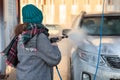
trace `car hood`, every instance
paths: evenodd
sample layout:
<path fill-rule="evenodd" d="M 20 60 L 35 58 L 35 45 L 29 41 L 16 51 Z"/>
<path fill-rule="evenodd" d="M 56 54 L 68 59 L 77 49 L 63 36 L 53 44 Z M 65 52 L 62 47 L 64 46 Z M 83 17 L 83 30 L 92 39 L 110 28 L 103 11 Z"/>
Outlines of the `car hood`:
<path fill-rule="evenodd" d="M 101 54 L 114 55 L 120 55 L 120 43 L 119 45 L 120 41 L 120 38 L 118 36 L 114 37 L 112 36 L 108 36 L 110 37 L 102 37 L 101 46 Z M 90 36 L 86 38 L 83 42 L 83 44 L 80 44 L 83 46 L 79 46 L 81 49 L 86 50 L 93 53 L 98 53 L 100 42 L 100 37 L 94 36 Z"/>

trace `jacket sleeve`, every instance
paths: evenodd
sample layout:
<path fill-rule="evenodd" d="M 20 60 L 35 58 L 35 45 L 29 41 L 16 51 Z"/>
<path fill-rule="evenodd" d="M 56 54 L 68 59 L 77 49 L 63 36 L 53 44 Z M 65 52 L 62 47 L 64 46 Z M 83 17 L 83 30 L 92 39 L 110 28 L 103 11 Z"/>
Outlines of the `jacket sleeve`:
<path fill-rule="evenodd" d="M 60 62 L 61 58 L 61 54 L 57 46 L 55 46 L 51 45 L 51 44 L 48 38 L 45 34 L 42 33 L 38 35 L 37 40 L 37 48 L 38 52 L 37 50 L 37 55 L 42 59 L 50 66 L 55 66 Z"/>

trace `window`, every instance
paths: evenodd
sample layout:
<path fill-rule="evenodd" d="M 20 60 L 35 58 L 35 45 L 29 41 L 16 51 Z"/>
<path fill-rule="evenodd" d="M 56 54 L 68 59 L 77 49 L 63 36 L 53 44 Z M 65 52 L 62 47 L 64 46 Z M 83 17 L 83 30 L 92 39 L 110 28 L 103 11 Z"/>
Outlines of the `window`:
<path fill-rule="evenodd" d="M 111 35 L 109 36 L 116 35 L 114 36 L 120 35 L 120 26 L 119 28 L 120 22 L 120 16 L 105 16 L 104 19 L 103 30 L 102 28 L 103 32 L 102 30 L 104 36 L 105 35 Z M 83 30 L 84 29 L 88 34 L 95 35 L 100 35 L 100 29 L 101 17 L 99 16 L 96 16 L 92 17 L 84 17 L 84 18 L 81 24 Z"/>

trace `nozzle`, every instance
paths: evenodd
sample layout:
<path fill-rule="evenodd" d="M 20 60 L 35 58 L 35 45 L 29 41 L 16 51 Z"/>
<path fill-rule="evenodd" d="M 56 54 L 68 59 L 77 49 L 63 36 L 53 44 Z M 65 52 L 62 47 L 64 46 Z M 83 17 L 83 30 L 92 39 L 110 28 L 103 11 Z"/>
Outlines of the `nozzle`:
<path fill-rule="evenodd" d="M 68 36 L 67 35 L 63 35 L 62 38 L 68 38 Z"/>
<path fill-rule="evenodd" d="M 62 36 L 50 38 L 50 42 L 52 43 L 57 42 L 61 39 L 59 38 L 65 39 L 63 38 L 68 38 L 68 36 L 66 35 L 64 35 Z"/>

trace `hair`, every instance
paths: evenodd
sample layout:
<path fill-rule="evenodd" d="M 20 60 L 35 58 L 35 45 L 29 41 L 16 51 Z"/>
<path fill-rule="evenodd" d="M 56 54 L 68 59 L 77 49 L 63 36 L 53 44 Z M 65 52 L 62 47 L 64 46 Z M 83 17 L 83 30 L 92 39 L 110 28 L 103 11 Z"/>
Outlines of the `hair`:
<path fill-rule="evenodd" d="M 17 36 L 22 33 L 22 32 L 26 30 L 27 24 L 28 23 L 22 23 L 24 24 L 20 24 L 16 25 L 14 32 L 16 36 Z"/>

